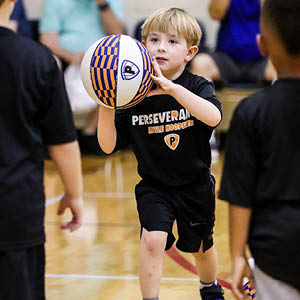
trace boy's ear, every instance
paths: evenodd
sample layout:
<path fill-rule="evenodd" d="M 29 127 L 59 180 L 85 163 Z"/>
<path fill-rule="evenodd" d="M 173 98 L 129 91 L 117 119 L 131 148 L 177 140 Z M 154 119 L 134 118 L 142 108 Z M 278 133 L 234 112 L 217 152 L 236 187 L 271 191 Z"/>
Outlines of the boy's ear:
<path fill-rule="evenodd" d="M 268 51 L 267 51 L 265 43 L 263 38 L 261 34 L 257 34 L 256 36 L 256 40 L 258 48 L 260 52 L 263 56 L 267 56 L 268 55 Z"/>
<path fill-rule="evenodd" d="M 186 60 L 185 58 L 186 62 L 187 62 L 191 61 L 198 52 L 198 46 L 194 46 L 196 45 L 192 46 L 188 49 L 188 52 L 186 56 Z"/>

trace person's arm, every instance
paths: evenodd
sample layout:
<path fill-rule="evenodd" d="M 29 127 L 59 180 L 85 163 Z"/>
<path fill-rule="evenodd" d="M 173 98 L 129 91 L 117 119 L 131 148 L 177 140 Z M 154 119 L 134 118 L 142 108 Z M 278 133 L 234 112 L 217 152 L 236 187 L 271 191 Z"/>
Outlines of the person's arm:
<path fill-rule="evenodd" d="M 228 10 L 231 0 L 211 0 L 210 4 L 209 5 L 209 12 L 212 19 L 217 20 L 222 20 L 225 16 Z"/>
<path fill-rule="evenodd" d="M 104 152 L 108 154 L 112 153 L 116 145 L 117 138 L 117 134 L 115 124 L 115 110 L 100 105 L 99 110 L 98 126 L 97 135 L 99 144 L 101 148 Z"/>
<path fill-rule="evenodd" d="M 243 207 L 230 204 L 229 210 L 230 220 L 230 247 L 232 266 L 232 291 L 236 299 L 241 300 L 245 300 L 245 295 L 243 292 L 243 279 L 246 275 L 249 278 L 251 278 L 250 272 L 246 255 L 246 247 L 248 238 L 248 234 L 252 209 Z"/>
<path fill-rule="evenodd" d="M 68 207 L 71 211 L 72 215 L 72 220 L 61 226 L 62 229 L 67 229 L 71 231 L 77 230 L 82 224 L 82 219 L 83 199 L 82 201 L 83 185 L 82 179 L 81 160 L 79 146 L 77 141 L 68 143 L 49 146 L 49 151 L 52 158 L 57 167 L 63 183 L 65 189 L 65 193 L 60 202 L 58 210 L 59 215 L 63 214 Z"/>
<path fill-rule="evenodd" d="M 67 63 L 79 65 L 81 62 L 84 55 L 84 51 L 80 51 L 73 53 L 72 53 L 62 48 L 59 43 L 59 36 L 58 32 L 49 32 L 45 33 L 41 33 L 40 38 L 40 42 L 50 49 L 53 54 Z"/>
<path fill-rule="evenodd" d="M 96 0 L 97 4 L 100 6 L 105 6 L 106 8 L 101 10 L 99 8 L 99 12 L 102 25 L 107 35 L 116 34 L 123 34 L 125 31 L 125 27 L 123 23 L 119 20 L 117 16 L 116 16 L 106 0 Z"/>
<path fill-rule="evenodd" d="M 174 83 L 168 79 L 163 76 L 158 64 L 154 57 L 153 62 L 153 68 L 155 72 L 156 76 L 152 76 L 153 80 L 157 83 L 158 87 L 157 89 L 151 91 L 147 96 L 151 96 L 161 94 L 168 94 L 172 96 L 184 107 L 196 118 L 206 124 L 212 127 L 216 126 L 220 123 L 221 119 L 221 114 L 218 108 L 214 105 L 205 99 L 200 97 L 188 90 L 182 86 Z"/>

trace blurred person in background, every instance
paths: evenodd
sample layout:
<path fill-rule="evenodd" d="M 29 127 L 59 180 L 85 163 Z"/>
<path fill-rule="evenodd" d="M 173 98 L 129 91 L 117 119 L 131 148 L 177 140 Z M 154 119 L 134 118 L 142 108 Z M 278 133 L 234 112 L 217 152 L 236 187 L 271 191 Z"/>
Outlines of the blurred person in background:
<path fill-rule="evenodd" d="M 209 6 L 210 17 L 221 22 L 217 36 L 216 48 L 214 52 L 210 54 L 204 53 L 198 54 L 192 62 L 191 71 L 215 82 L 217 87 L 226 85 L 237 82 L 249 82 L 259 84 L 265 82 L 270 82 L 276 79 L 276 72 L 273 66 L 269 60 L 261 55 L 258 49 L 256 38 L 259 33 L 259 24 L 261 4 L 259 0 L 211 0 Z"/>
<path fill-rule="evenodd" d="M 41 43 L 47 46 L 52 52 L 61 62 L 64 73 L 67 91 L 74 115 L 79 114 L 83 114 L 87 115 L 86 119 L 79 132 L 79 142 L 83 153 L 97 155 L 103 153 L 98 144 L 96 135 L 98 115 L 98 106 L 95 101 L 90 98 L 85 91 L 80 78 L 80 65 L 85 51 L 97 40 L 107 35 L 116 34 L 123 34 L 125 31 L 122 0 L 45 0 L 42 16 L 39 27 Z"/>

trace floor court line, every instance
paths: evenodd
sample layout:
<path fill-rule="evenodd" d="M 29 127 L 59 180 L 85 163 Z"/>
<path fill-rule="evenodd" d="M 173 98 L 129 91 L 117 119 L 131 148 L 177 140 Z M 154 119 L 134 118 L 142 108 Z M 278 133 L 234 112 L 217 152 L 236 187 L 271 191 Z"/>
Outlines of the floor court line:
<path fill-rule="evenodd" d="M 84 192 L 83 195 L 83 197 L 90 198 L 117 198 L 130 199 L 135 197 L 136 196 L 132 193 L 121 193 L 103 192 Z M 60 194 L 60 195 L 52 197 L 48 199 L 46 199 L 46 204 L 44 205 L 48 206 L 53 204 L 59 202 L 63 195 L 64 194 Z"/>
<path fill-rule="evenodd" d="M 94 227 L 92 226 L 103 227 L 122 227 L 127 228 L 125 227 L 134 228 L 140 228 L 140 225 L 137 223 L 127 223 L 129 222 L 123 223 L 119 223 L 101 222 L 84 222 L 83 221 L 82 226 L 89 226 Z M 56 226 L 60 226 L 61 224 L 61 222 L 55 221 L 47 221 L 46 224 L 49 225 Z"/>
<path fill-rule="evenodd" d="M 53 204 L 59 202 L 63 195 L 62 193 L 61 195 L 60 195 L 47 199 L 45 205 L 48 206 Z"/>
<path fill-rule="evenodd" d="M 111 192 L 84 192 L 83 195 L 84 197 L 91 198 L 121 198 L 128 199 L 126 198 L 132 199 L 130 198 L 135 198 L 135 194 L 133 193 L 127 193 L 119 192 L 115 193 Z"/>
<path fill-rule="evenodd" d="M 66 278 L 73 279 L 95 279 L 114 280 L 138 280 L 138 276 L 117 276 L 101 275 L 97 275 L 79 274 L 46 274 L 45 277 L 48 278 L 61 278 L 68 279 Z M 198 279 L 197 278 L 193 278 L 167 277 L 162 277 L 161 280 L 164 281 L 198 281 Z"/>

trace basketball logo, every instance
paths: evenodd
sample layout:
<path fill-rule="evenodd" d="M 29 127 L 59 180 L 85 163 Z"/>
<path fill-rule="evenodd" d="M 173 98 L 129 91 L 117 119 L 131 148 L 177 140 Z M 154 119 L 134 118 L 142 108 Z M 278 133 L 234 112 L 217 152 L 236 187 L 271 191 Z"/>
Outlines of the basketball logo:
<path fill-rule="evenodd" d="M 175 150 L 177 147 L 179 143 L 180 137 L 178 134 L 169 134 L 164 137 L 164 140 L 166 144 L 170 149 Z"/>
<path fill-rule="evenodd" d="M 138 75 L 140 71 L 137 65 L 132 62 L 128 60 L 124 60 L 122 63 L 121 70 L 121 75 L 123 80 L 130 80 L 134 78 Z"/>

